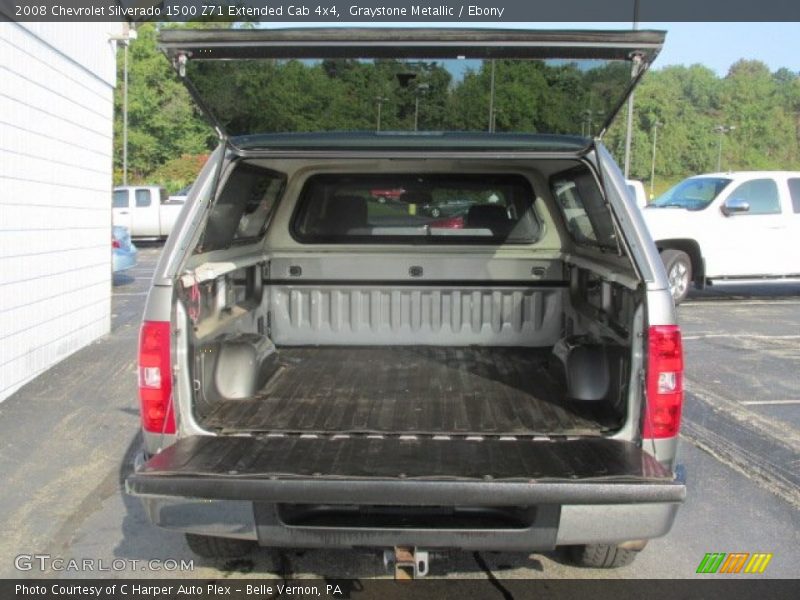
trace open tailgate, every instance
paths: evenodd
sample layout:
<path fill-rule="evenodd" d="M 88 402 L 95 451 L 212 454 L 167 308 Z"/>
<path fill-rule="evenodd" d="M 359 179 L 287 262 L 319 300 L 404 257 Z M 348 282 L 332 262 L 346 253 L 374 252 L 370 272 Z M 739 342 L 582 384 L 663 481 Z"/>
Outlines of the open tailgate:
<path fill-rule="evenodd" d="M 351 437 L 309 438 L 294 436 L 256 438 L 248 437 L 195 436 L 182 439 L 152 458 L 125 481 L 130 494 L 283 503 L 307 503 L 405 505 L 468 505 L 521 506 L 539 504 L 582 504 L 680 502 L 685 498 L 685 486 L 673 478 L 673 474 L 632 443 L 605 439 L 550 441 L 486 439 L 479 440 L 419 438 L 415 439 Z"/>

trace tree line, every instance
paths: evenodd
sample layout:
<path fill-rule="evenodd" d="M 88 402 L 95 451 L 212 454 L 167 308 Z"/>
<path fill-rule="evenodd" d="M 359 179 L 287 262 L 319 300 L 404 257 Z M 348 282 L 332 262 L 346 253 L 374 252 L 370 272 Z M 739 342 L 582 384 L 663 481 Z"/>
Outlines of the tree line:
<path fill-rule="evenodd" d="M 249 61 L 234 65 L 223 62 L 189 62 L 189 76 L 211 105 L 225 108 L 215 112 L 230 132 L 251 132 L 338 130 L 434 130 L 509 131 L 582 134 L 597 128 L 615 102 L 630 73 L 626 64 L 592 65 L 570 62 L 485 61 L 455 77 L 436 62 L 404 62 L 386 59 L 369 62 L 351 60 L 295 61 Z M 630 177 L 647 181 L 651 176 L 653 140 L 657 134 L 656 189 L 690 175 L 716 170 L 718 160 L 724 170 L 767 169 L 800 169 L 800 76 L 785 68 L 772 73 L 762 62 L 743 59 L 734 64 L 723 78 L 701 65 L 667 67 L 650 71 L 636 89 Z M 192 181 L 203 158 L 216 144 L 215 136 L 157 46 L 155 25 L 142 25 L 129 48 L 128 151 L 130 181 L 159 183 L 173 190 Z M 115 180 L 122 179 L 122 85 L 115 91 Z M 624 152 L 625 122 L 623 110 L 617 117 L 603 140 L 621 164 Z M 122 51 L 118 61 L 122 82 Z"/>

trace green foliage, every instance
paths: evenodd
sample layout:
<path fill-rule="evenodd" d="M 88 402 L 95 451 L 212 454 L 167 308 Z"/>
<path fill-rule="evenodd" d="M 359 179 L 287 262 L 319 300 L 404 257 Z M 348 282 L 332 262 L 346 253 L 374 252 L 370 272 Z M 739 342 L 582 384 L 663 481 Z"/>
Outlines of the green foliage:
<path fill-rule="evenodd" d="M 165 187 L 170 194 L 172 194 L 193 182 L 204 165 L 208 158 L 209 154 L 186 154 L 169 160 L 155 169 L 147 178 L 148 183 Z"/>
<path fill-rule="evenodd" d="M 137 30 L 138 38 L 130 44 L 128 52 L 128 156 L 129 180 L 133 182 L 145 180 L 160 165 L 177 156 L 206 152 L 214 143 L 214 134 L 198 114 L 186 89 L 174 76 L 166 58 L 156 48 L 156 30 L 153 24 L 143 24 Z M 118 53 L 119 84 L 115 92 L 115 113 L 114 166 L 120 182 L 122 168 L 123 74 L 124 53 L 121 49 Z"/>
<path fill-rule="evenodd" d="M 660 180 L 674 182 L 690 175 L 716 170 L 722 136 L 721 166 L 723 170 L 800 169 L 800 77 L 786 68 L 771 74 L 767 66 L 758 61 L 741 60 L 732 66 L 725 78 L 719 78 L 709 69 L 700 65 L 668 67 L 648 74 L 635 94 L 635 119 L 632 149 L 631 177 L 649 181 L 651 169 L 654 123 L 661 123 L 657 133 L 656 188 Z M 618 119 L 605 141 L 618 160 L 622 161 L 624 149 L 624 119 Z M 736 128 L 723 135 L 714 130 L 718 125 Z"/>
<path fill-rule="evenodd" d="M 490 61 L 455 76 L 433 61 L 411 63 L 385 59 L 369 62 L 342 59 L 318 61 L 242 61 L 233 68 L 229 62 L 189 62 L 189 76 L 210 105 L 224 108 L 215 112 L 229 131 L 280 132 L 327 130 L 375 130 L 379 104 L 382 130 L 413 131 L 418 102 L 419 130 L 486 131 L 488 127 L 492 67 Z M 631 177 L 646 180 L 650 178 L 654 134 L 657 122 L 656 190 L 690 175 L 716 170 L 721 135 L 713 130 L 719 125 L 736 127 L 722 138 L 722 169 L 800 169 L 800 76 L 784 68 L 772 73 L 762 62 L 741 60 L 722 79 L 703 65 L 675 66 L 649 72 L 635 93 Z M 163 183 L 172 191 L 193 179 L 216 139 L 163 55 L 157 50 L 155 25 L 142 24 L 129 50 L 129 180 Z M 554 63 L 496 60 L 495 65 L 495 131 L 580 133 L 597 128 L 629 78 L 629 66 L 622 64 Z M 122 51 L 119 55 L 120 82 L 115 95 L 115 179 L 122 177 Z M 625 122 L 623 109 L 603 140 L 621 164 L 624 150 Z M 192 23 L 191 27 L 207 27 L 221 24 Z"/>

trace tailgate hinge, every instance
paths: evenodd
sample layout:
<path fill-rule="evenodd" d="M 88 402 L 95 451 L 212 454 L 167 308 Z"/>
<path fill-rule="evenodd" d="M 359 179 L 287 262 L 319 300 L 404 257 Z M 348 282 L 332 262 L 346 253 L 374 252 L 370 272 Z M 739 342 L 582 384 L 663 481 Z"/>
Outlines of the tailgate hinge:
<path fill-rule="evenodd" d="M 631 76 L 633 80 L 642 73 L 647 67 L 647 63 L 644 59 L 644 53 L 640 51 L 635 52 L 631 53 L 632 69 Z"/>
<path fill-rule="evenodd" d="M 179 52 L 175 57 L 173 61 L 174 68 L 175 68 L 181 78 L 186 78 L 186 65 L 191 54 L 190 52 Z"/>

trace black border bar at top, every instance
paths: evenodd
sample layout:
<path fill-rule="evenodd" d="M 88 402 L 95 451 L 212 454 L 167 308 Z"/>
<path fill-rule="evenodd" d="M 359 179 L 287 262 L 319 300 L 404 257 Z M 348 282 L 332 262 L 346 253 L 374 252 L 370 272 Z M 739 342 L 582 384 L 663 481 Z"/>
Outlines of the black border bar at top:
<path fill-rule="evenodd" d="M 159 38 L 160 45 L 170 56 L 188 52 L 192 60 L 244 59 L 263 58 L 452 58 L 460 56 L 467 58 L 545 58 L 627 60 L 634 53 L 640 54 L 646 62 L 652 62 L 664 44 L 665 32 L 653 30 L 555 30 L 432 28 L 339 27 L 327 28 L 224 30 L 163 29 Z"/>
<path fill-rule="evenodd" d="M 297 11 L 297 7 L 306 4 L 292 0 L 173 0 L 159 1 L 121 0 L 43 0 L 28 2 L 21 0 L 0 0 L 0 21 L 43 22 L 127 21 L 133 22 L 238 21 L 305 24 L 322 22 L 332 25 L 359 23 L 370 25 L 393 22 L 405 22 L 420 25 L 442 23 L 526 23 L 559 22 L 567 24 L 577 22 L 629 23 L 638 22 L 774 22 L 800 21 L 800 3 L 792 0 L 612 0 L 483 0 L 442 0 L 438 3 L 415 0 L 353 0 L 343 3 L 338 0 L 316 0 L 308 5 L 309 11 Z M 22 15 L 16 6 L 35 6 L 38 10 Z M 52 8 L 85 9 L 89 12 L 52 12 Z M 203 14 L 203 6 L 217 8 L 211 13 Z M 255 9 L 248 13 L 235 11 L 244 7 Z M 135 9 L 150 9 L 136 13 Z"/>

